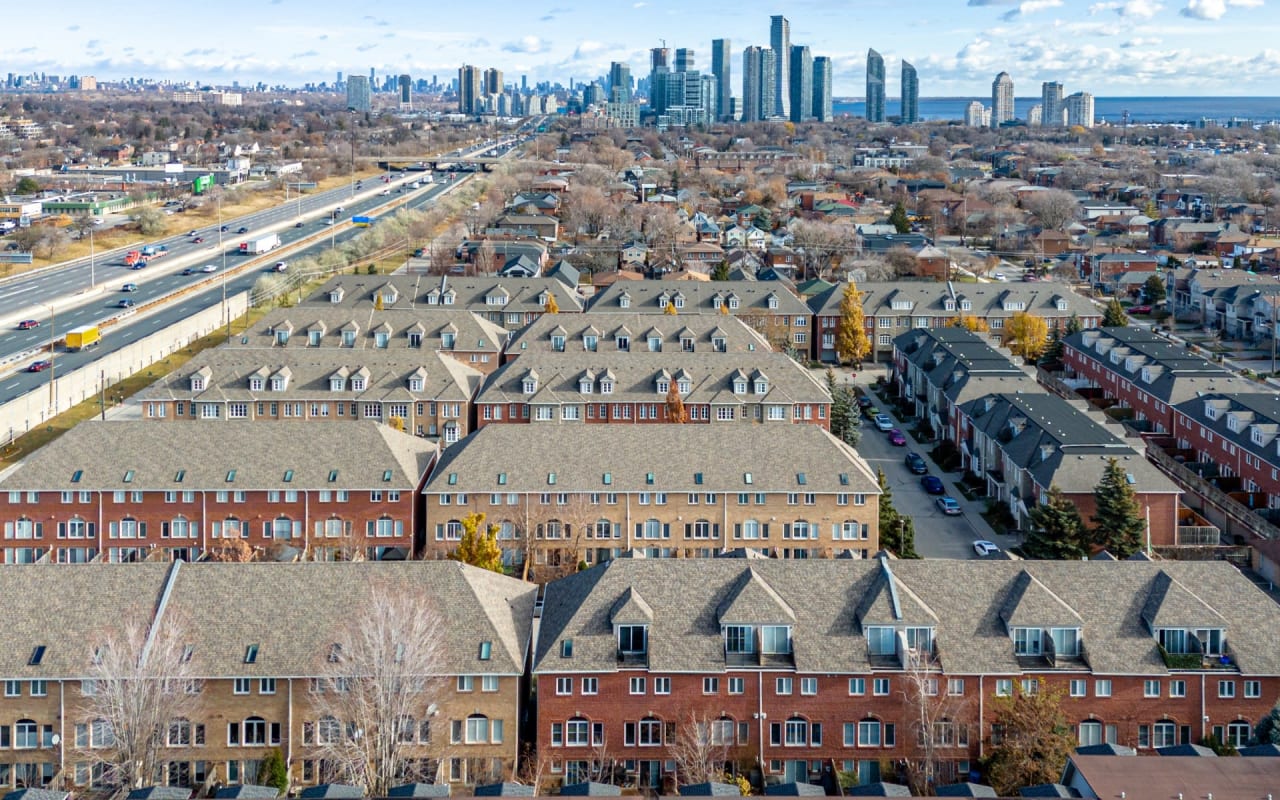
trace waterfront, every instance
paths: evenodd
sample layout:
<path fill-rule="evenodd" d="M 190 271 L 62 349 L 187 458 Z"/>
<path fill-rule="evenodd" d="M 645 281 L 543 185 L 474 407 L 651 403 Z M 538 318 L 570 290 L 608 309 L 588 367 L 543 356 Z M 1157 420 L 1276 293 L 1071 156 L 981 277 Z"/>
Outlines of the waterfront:
<path fill-rule="evenodd" d="M 1128 110 L 1131 123 L 1178 122 L 1196 123 L 1203 118 L 1224 122 L 1236 118 L 1248 119 L 1256 123 L 1280 120 L 1280 97 L 1200 97 L 1095 97 L 1095 116 L 1099 123 L 1119 124 L 1124 112 Z M 921 120 L 962 120 L 967 105 L 975 99 L 990 107 L 991 97 L 921 98 L 919 104 Z M 861 117 L 865 115 L 865 101 L 837 100 L 832 107 L 836 115 L 848 114 Z M 1015 115 L 1024 120 L 1029 109 L 1040 102 L 1040 97 L 1017 97 L 1015 101 Z M 900 114 L 900 102 L 895 98 L 886 100 L 886 114 L 891 117 Z"/>

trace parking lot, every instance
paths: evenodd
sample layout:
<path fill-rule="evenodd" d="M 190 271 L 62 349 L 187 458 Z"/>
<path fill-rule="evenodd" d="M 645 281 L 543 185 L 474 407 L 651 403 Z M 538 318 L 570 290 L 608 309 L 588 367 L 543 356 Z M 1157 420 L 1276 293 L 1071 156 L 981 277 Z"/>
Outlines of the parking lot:
<path fill-rule="evenodd" d="M 1018 543 L 1015 538 L 996 535 L 979 515 L 985 505 L 983 500 L 967 501 L 953 486 L 959 479 L 959 473 L 942 473 L 928 457 L 930 447 L 918 445 L 913 439 L 908 428 L 884 404 L 878 404 L 880 410 L 894 419 L 895 426 L 907 437 L 907 446 L 891 446 L 887 434 L 878 430 L 873 421 L 864 418 L 861 429 L 862 435 L 857 449 L 873 469 L 882 469 L 893 495 L 893 502 L 898 512 L 914 519 L 916 551 L 924 558 L 977 558 L 972 545 L 974 540 L 983 539 L 993 541 L 1003 549 Z M 927 494 L 920 481 L 922 476 L 911 473 L 905 462 L 906 452 L 914 452 L 922 456 L 929 468 L 929 474 L 941 477 L 947 495 L 958 501 L 964 513 L 958 516 L 945 516 L 936 505 L 936 496 Z"/>

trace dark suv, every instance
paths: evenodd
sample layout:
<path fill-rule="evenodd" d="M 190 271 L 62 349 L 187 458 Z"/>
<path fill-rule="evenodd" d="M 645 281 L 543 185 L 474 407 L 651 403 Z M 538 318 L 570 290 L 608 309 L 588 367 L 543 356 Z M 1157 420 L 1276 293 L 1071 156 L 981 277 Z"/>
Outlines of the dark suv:
<path fill-rule="evenodd" d="M 924 475 L 929 471 L 926 463 L 921 456 L 913 452 L 908 452 L 905 457 L 905 462 L 912 474 Z"/>

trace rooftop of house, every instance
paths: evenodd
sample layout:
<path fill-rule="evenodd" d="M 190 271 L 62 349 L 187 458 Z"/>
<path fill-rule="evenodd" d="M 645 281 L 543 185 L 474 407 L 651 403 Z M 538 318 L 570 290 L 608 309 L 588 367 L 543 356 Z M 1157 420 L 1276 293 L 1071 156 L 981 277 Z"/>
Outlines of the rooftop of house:
<path fill-rule="evenodd" d="M 81 424 L 28 456 L 0 479 L 4 490 L 48 491 L 373 490 L 413 490 L 438 450 L 435 444 L 373 421 L 336 425 L 282 421 L 262 425 L 222 420 L 184 424 L 131 421 L 94 421 Z"/>
<path fill-rule="evenodd" d="M 1271 796 L 1275 792 L 1280 771 L 1280 759 L 1274 756 L 1233 758 L 1210 756 L 1164 756 L 1156 758 L 1076 754 L 1071 756 L 1064 773 L 1064 783 L 1083 790 L 1087 787 L 1091 797 L 1107 798 L 1132 797 L 1175 797 L 1185 792 L 1190 796 L 1209 796 L 1219 798 L 1262 798 Z"/>
<path fill-rule="evenodd" d="M 370 292 L 364 299 L 352 304 L 336 305 L 327 301 L 306 303 L 269 312 L 242 336 L 232 338 L 223 348 L 310 348 L 332 346 L 358 350 L 387 349 L 440 349 L 445 333 L 453 337 L 453 349 L 496 354 L 502 350 L 508 338 L 508 332 L 500 326 L 464 308 L 411 309 L 403 306 L 389 306 L 378 310 Z M 353 333 L 352 344 L 347 345 L 347 335 Z"/>
<path fill-rule="evenodd" d="M 507 355 L 557 351 L 556 340 L 562 337 L 561 348 L 569 352 L 587 352 L 589 337 L 596 337 L 594 352 L 619 352 L 617 337 L 625 328 L 630 350 L 640 352 L 650 351 L 650 338 L 658 338 L 663 352 L 678 352 L 690 346 L 697 352 L 715 352 L 715 342 L 722 342 L 725 353 L 760 352 L 772 350 L 770 344 L 758 331 L 731 315 L 697 315 L 671 316 L 631 311 L 599 311 L 588 315 L 543 315 L 513 336 Z"/>
<path fill-rule="evenodd" d="M 726 663 L 724 625 L 779 625 L 789 627 L 794 669 L 804 673 L 867 673 L 872 666 L 867 639 L 868 627 L 931 627 L 943 673 L 1017 675 L 1027 669 L 1015 654 L 1012 627 L 1077 629 L 1086 648 L 1072 666 L 1101 674 L 1165 675 L 1169 672 L 1154 634 L 1155 626 L 1224 628 L 1236 666 L 1245 676 L 1280 673 L 1280 656 L 1271 634 L 1280 623 L 1280 606 L 1225 562 L 841 560 L 619 559 L 548 584 L 534 662 L 536 674 L 616 670 L 619 666 L 616 624 L 648 624 L 647 662 L 650 670 L 677 672 L 723 671 Z M 634 610 L 651 608 L 647 620 Z"/>
<path fill-rule="evenodd" d="M 735 281 L 719 281 L 701 282 L 666 280 L 647 280 L 640 282 L 617 282 L 598 294 L 589 307 L 588 312 L 628 310 L 662 313 L 669 304 L 675 307 L 678 314 L 720 314 L 722 304 L 729 313 L 749 314 L 754 313 L 807 316 L 810 312 L 802 300 L 775 282 Z M 777 308 L 770 308 L 772 302 Z"/>
<path fill-rule="evenodd" d="M 766 428 L 757 425 L 734 423 L 741 434 L 733 436 L 729 427 L 710 425 L 572 425 L 548 424 L 488 425 L 464 439 L 435 467 L 424 491 L 428 493 L 561 492 L 797 492 L 879 494 L 877 481 L 869 466 L 857 452 L 817 425 L 787 424 Z M 552 465 L 532 458 L 512 460 L 511 453 L 553 453 L 561 454 Z M 626 460 L 617 459 L 619 452 L 628 454 Z"/>
<path fill-rule="evenodd" d="M 1126 376 L 1150 395 L 1171 405 L 1205 392 L 1218 391 L 1256 391 L 1258 384 L 1248 381 L 1217 365 L 1143 328 L 1125 327 L 1110 327 L 1087 330 L 1064 338 L 1063 347 L 1087 357 L 1109 370 Z"/>
<path fill-rule="evenodd" d="M 1088 299 L 1074 293 L 1062 286 L 1049 283 L 1007 283 L 955 284 L 925 281 L 861 282 L 856 286 L 862 294 L 863 311 L 866 316 L 956 316 L 963 314 L 986 318 L 1011 316 L 1019 311 L 1045 316 L 1061 316 L 1075 314 L 1082 318 L 1097 317 L 1101 314 Z M 842 283 L 810 299 L 809 304 L 815 314 L 821 316 L 838 315 L 846 284 Z"/>
<path fill-rule="evenodd" d="M 309 297 L 305 305 L 324 304 L 358 308 L 373 306 L 377 295 L 383 295 L 382 308 L 402 308 L 422 310 L 440 307 L 454 307 L 475 311 L 543 312 L 547 293 L 553 294 L 562 313 L 581 311 L 584 303 L 574 287 L 570 287 L 557 277 L 524 278 L 491 276 L 440 276 L 418 275 L 368 276 L 346 275 L 333 278 Z"/>

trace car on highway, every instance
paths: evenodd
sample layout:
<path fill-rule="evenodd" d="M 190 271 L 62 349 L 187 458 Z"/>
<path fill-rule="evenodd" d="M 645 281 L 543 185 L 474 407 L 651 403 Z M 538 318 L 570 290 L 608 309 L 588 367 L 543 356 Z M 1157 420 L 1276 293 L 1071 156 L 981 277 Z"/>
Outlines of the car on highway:
<path fill-rule="evenodd" d="M 277 261 L 273 266 L 272 271 L 279 273 L 282 273 L 286 271 L 288 267 L 287 261 Z"/>
<path fill-rule="evenodd" d="M 198 235 L 198 231 L 193 229 L 187 233 L 188 238 L 189 237 L 195 237 Z"/>
<path fill-rule="evenodd" d="M 971 544 L 977 556 L 984 557 L 1000 553 L 1000 548 L 994 543 L 987 540 L 976 540 Z"/>
<path fill-rule="evenodd" d="M 121 308 L 130 308 L 136 305 L 132 299 L 124 298 L 116 303 L 116 307 Z"/>
<path fill-rule="evenodd" d="M 218 267 L 213 264 L 207 264 L 201 268 L 201 272 L 206 273 L 213 273 L 217 271 Z"/>
<path fill-rule="evenodd" d="M 127 283 L 122 286 L 121 291 L 126 292 L 136 292 L 138 289 L 138 285 L 135 283 Z"/>
<path fill-rule="evenodd" d="M 38 320 L 29 319 L 20 321 L 17 326 L 18 330 L 28 330 L 38 328 L 40 324 Z"/>
<path fill-rule="evenodd" d="M 238 234 L 243 234 L 248 232 L 249 228 L 245 226 L 241 226 L 237 231 Z"/>
<path fill-rule="evenodd" d="M 384 189 L 378 194 L 381 196 L 389 196 L 392 192 L 388 189 Z"/>
<path fill-rule="evenodd" d="M 332 226 L 335 224 L 333 219 L 327 218 L 322 221 L 322 225 L 328 226 Z"/>
<path fill-rule="evenodd" d="M 231 229 L 229 225 L 223 225 L 219 228 L 221 232 L 227 232 Z"/>
<path fill-rule="evenodd" d="M 888 441 L 893 446 L 905 446 L 907 443 L 906 437 L 900 429 L 895 428 L 888 431 Z"/>
<path fill-rule="evenodd" d="M 921 485 L 927 494 L 934 495 L 941 495 L 945 494 L 945 488 L 942 481 L 939 477 L 931 475 L 924 475 L 920 480 Z"/>
<path fill-rule="evenodd" d="M 27 367 L 27 372 L 40 372 L 51 367 L 53 361 L 45 359 L 46 360 L 39 360 L 32 363 Z"/>
<path fill-rule="evenodd" d="M 139 270 L 144 269 L 147 265 L 147 261 L 138 261 L 129 268 L 132 270 Z"/>
<path fill-rule="evenodd" d="M 918 454 L 913 452 L 908 452 L 905 457 L 905 463 L 911 473 L 916 474 L 923 475 L 927 473 L 928 469 L 927 465 L 923 458 Z"/>
<path fill-rule="evenodd" d="M 300 221 L 296 223 L 294 227 L 297 228 L 302 228 L 304 225 L 304 223 Z"/>
<path fill-rule="evenodd" d="M 205 241 L 204 237 L 196 236 L 191 241 L 191 243 L 196 244 L 201 244 Z"/>
<path fill-rule="evenodd" d="M 945 515 L 954 516 L 962 514 L 962 510 L 958 502 L 954 499 L 945 495 L 937 498 L 935 502 L 940 511 Z"/>
<path fill-rule="evenodd" d="M 192 267 L 184 268 L 180 274 L 183 276 L 189 276 L 197 273 L 196 269 Z"/>
<path fill-rule="evenodd" d="M 873 418 L 875 425 L 880 431 L 887 432 L 894 429 L 894 425 L 893 421 L 888 415 L 881 413 L 877 413 Z"/>

